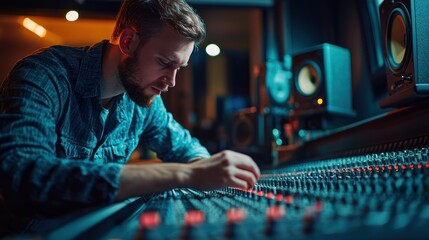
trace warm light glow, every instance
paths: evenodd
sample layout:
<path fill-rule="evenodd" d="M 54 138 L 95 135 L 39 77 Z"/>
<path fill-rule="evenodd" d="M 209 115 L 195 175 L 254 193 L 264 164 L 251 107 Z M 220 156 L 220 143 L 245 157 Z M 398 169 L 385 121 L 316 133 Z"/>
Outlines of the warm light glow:
<path fill-rule="evenodd" d="M 208 45 L 207 45 L 205 50 L 208 55 L 213 57 L 219 55 L 220 53 L 220 48 L 215 44 L 210 44 Z"/>
<path fill-rule="evenodd" d="M 45 28 L 42 26 L 38 24 L 29 18 L 27 17 L 26 19 L 25 17 L 22 23 L 23 26 L 34 33 L 40 37 L 45 37 L 47 32 Z"/>
<path fill-rule="evenodd" d="M 318 98 L 317 100 L 317 104 L 320 105 L 324 104 L 322 103 L 324 102 L 322 98 Z"/>
<path fill-rule="evenodd" d="M 68 12 L 67 11 L 66 18 L 67 20 L 73 22 L 71 21 L 76 21 L 79 17 L 79 13 L 76 11 L 72 10 Z"/>

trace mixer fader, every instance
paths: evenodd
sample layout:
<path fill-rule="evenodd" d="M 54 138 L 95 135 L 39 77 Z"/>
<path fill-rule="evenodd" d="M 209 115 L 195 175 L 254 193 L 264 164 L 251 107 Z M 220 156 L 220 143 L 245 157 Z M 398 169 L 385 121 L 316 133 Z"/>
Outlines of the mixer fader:
<path fill-rule="evenodd" d="M 175 189 L 153 196 L 142 204 L 134 213 L 110 229 L 105 229 L 105 239 L 314 239 L 369 239 L 373 238 L 388 239 L 423 239 L 429 225 L 429 176 L 428 147 L 421 148 L 331 159 L 295 164 L 272 170 L 265 170 L 256 186 L 249 190 L 228 188 L 211 191 L 197 191 L 190 189 Z"/>

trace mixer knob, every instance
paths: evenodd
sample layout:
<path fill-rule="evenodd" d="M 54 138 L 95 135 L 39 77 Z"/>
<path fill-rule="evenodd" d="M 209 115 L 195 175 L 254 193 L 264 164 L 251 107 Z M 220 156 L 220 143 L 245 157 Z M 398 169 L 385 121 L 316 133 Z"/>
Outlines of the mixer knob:
<path fill-rule="evenodd" d="M 139 220 L 140 227 L 137 233 L 137 239 L 151 239 L 158 238 L 156 229 L 158 229 L 161 223 L 161 218 L 159 213 L 154 211 L 152 212 L 145 212 L 140 215 Z"/>
<path fill-rule="evenodd" d="M 243 227 L 242 223 L 246 218 L 247 217 L 247 213 L 246 209 L 242 208 L 232 208 L 227 211 L 227 227 L 225 235 L 226 238 L 236 238 L 239 236 L 243 236 L 247 230 Z"/>
<path fill-rule="evenodd" d="M 199 210 L 188 210 L 185 215 L 184 218 L 184 222 L 185 226 L 196 226 L 204 222 L 205 220 L 205 213 Z"/>
<path fill-rule="evenodd" d="M 283 230 L 283 226 L 279 226 L 279 222 L 284 218 L 286 211 L 283 205 L 275 205 L 268 208 L 267 209 L 266 213 L 267 221 L 267 225 L 265 233 L 269 236 L 277 235 L 281 235 L 278 233 Z"/>
<path fill-rule="evenodd" d="M 158 212 L 145 212 L 143 213 L 142 213 L 139 219 L 141 229 L 152 229 L 158 227 L 161 221 L 161 218 Z"/>
<path fill-rule="evenodd" d="M 181 239 L 202 239 L 206 238 L 205 235 L 206 233 L 199 226 L 204 223 L 205 219 L 205 213 L 199 210 L 189 210 L 185 213 L 184 220 L 184 224 Z"/>

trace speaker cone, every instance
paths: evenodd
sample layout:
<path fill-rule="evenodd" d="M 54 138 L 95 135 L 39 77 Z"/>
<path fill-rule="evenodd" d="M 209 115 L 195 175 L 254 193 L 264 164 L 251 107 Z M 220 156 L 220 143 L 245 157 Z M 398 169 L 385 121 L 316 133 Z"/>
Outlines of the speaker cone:
<path fill-rule="evenodd" d="M 301 65 L 303 66 L 299 68 L 297 72 L 296 85 L 297 89 L 302 95 L 307 96 L 311 96 L 315 94 L 319 88 L 319 87 L 321 83 L 321 75 L 320 70 L 316 63 L 312 62 L 306 62 L 308 63 Z"/>
<path fill-rule="evenodd" d="M 410 40 L 409 33 L 409 18 L 405 8 L 400 5 L 391 12 L 389 17 L 386 36 L 386 43 L 388 63 L 390 70 L 396 74 L 400 74 L 404 70 L 402 66 L 405 66 L 408 59 L 408 48 Z"/>
<path fill-rule="evenodd" d="M 238 119 L 233 123 L 232 130 L 232 140 L 234 145 L 238 147 L 250 147 L 255 138 L 255 127 L 256 129 L 255 123 L 249 118 L 253 115 L 249 114 L 240 114 L 239 119 Z"/>

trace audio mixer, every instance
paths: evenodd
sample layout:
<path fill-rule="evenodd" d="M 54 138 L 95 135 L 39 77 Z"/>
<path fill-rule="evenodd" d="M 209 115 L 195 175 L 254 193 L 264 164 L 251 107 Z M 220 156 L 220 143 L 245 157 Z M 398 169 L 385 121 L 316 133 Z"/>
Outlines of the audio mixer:
<path fill-rule="evenodd" d="M 46 239 L 53 239 L 61 235 L 62 240 L 66 234 L 72 239 L 314 239 L 424 239 L 429 225 L 429 147 L 339 158 L 296 164 L 276 169 L 264 171 L 260 179 L 252 189 L 227 188 L 211 191 L 197 191 L 190 189 L 175 189 L 146 198 L 139 198 L 132 200 L 115 210 L 110 209 L 109 217 L 92 216 L 96 220 L 91 226 L 91 216 L 86 219 L 82 218 L 46 235 Z M 76 224 L 84 222 L 87 228 L 79 232 Z"/>

